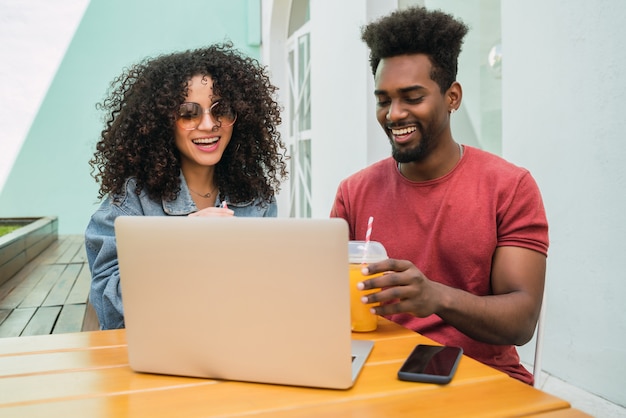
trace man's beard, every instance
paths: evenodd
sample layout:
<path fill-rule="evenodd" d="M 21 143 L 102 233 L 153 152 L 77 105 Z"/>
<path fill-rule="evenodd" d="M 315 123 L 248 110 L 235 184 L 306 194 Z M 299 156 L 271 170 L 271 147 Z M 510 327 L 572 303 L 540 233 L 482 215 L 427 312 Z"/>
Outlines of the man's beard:
<path fill-rule="evenodd" d="M 406 148 L 398 147 L 390 138 L 391 147 L 392 145 L 392 157 L 399 163 L 421 162 L 428 156 L 433 144 L 433 138 L 430 134 L 430 132 L 426 132 L 422 126 L 418 124 L 416 128 L 420 131 L 421 138 L 420 142 L 414 148 Z"/>

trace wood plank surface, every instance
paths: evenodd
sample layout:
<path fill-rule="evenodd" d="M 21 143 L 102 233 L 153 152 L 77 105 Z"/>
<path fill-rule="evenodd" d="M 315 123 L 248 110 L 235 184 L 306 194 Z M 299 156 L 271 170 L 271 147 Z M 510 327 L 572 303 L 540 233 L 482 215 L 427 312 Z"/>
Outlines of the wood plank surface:
<path fill-rule="evenodd" d="M 78 241 L 74 236 L 69 239 L 69 244 L 65 251 L 60 254 L 56 262 L 56 263 L 61 264 L 69 264 L 73 262 L 73 260 L 80 252 L 82 244 L 82 241 Z"/>
<path fill-rule="evenodd" d="M 86 262 L 81 264 L 81 268 L 77 278 L 67 298 L 65 303 L 69 304 L 86 303 L 88 300 L 90 290 L 91 280 L 91 275 L 90 271 Z"/>
<path fill-rule="evenodd" d="M 502 416 L 521 415 L 539 410 L 550 410 L 567 407 L 568 403 L 501 374 L 485 379 L 466 379 L 444 386 L 400 381 L 391 377 L 397 370 L 396 364 L 386 363 L 366 367 L 354 388 L 348 391 L 281 386 L 135 373 L 126 366 L 114 364 L 123 359 L 118 349 L 107 368 L 106 356 L 99 356 L 101 363 L 96 368 L 91 358 L 83 353 L 63 353 L 66 357 L 70 354 L 70 369 L 57 373 L 50 373 L 50 366 L 69 367 L 58 358 L 49 353 L 43 364 L 46 372 L 35 374 L 13 374 L 10 378 L 0 379 L 0 403 L 11 416 L 25 416 L 5 408 L 22 404 L 47 402 L 47 406 L 54 407 L 58 401 L 110 397 L 107 411 L 117 417 L 127 416 L 125 409 L 130 402 L 137 416 L 171 416 L 173 410 L 180 416 L 191 417 L 195 416 L 250 415 L 282 417 L 368 416 L 368 411 L 375 416 L 385 411 L 392 417 L 414 416 L 417 411 L 424 416 L 441 416 L 441 411 L 447 411 L 447 416 Z M 74 367 L 81 356 L 88 369 L 81 370 Z M 10 398 L 3 399 L 3 393 L 10 393 Z M 445 403 L 454 398 L 454 406 Z M 37 363 L 30 358 L 27 363 Z M 84 411 L 92 411 L 90 406 Z"/>
<path fill-rule="evenodd" d="M 8 316 L 12 311 L 13 310 L 7 309 L 0 309 L 0 323 L 2 323 Z"/>
<path fill-rule="evenodd" d="M 72 255 L 77 252 L 78 248 L 81 244 L 82 236 L 78 235 L 67 235 L 63 236 L 59 236 L 59 239 L 51 244 L 44 252 L 37 257 L 37 264 L 67 264 L 69 263 L 65 260 L 72 259 L 65 254 L 69 251 Z"/>
<path fill-rule="evenodd" d="M 51 333 L 55 334 L 64 333 L 80 332 L 83 328 L 83 323 L 85 315 L 86 305 L 85 303 L 81 304 L 67 304 L 63 305 L 54 327 Z"/>
<path fill-rule="evenodd" d="M 417 416 L 440 417 L 445 416 L 482 417 L 520 416 L 569 408 L 569 403 L 509 377 L 468 357 L 462 358 L 456 375 L 449 385 L 441 385 L 399 381 L 396 376 L 397 370 L 413 347 L 419 343 L 431 343 L 428 339 L 381 318 L 378 332 L 352 335 L 358 338 L 375 340 L 375 346 L 354 387 L 348 390 L 322 389 L 170 376 L 134 372 L 129 366 L 124 330 L 102 331 L 0 339 L 0 415 L 15 417 L 56 417 L 79 416 L 102 417 L 169 417 L 173 416 L 196 417 L 238 416 L 275 417 L 412 417 Z"/>
<path fill-rule="evenodd" d="M 40 352 L 23 354 L 19 359 L 9 356 L 0 356 L 0 378 L 34 375 L 41 373 L 49 373 L 77 371 L 90 369 L 97 370 L 102 368 L 123 367 L 128 367 L 128 358 L 126 346 L 114 346 L 106 349 L 106 351 L 98 351 L 98 355 L 94 355 L 93 350 L 58 351 Z"/>
<path fill-rule="evenodd" d="M 588 414 L 585 412 L 578 409 L 572 408 L 566 408 L 568 409 L 563 409 L 535 414 L 526 415 L 527 418 L 593 418 L 593 416 Z M 599 418 L 604 418 L 602 417 L 596 417 Z"/>
<path fill-rule="evenodd" d="M 1 288 L 4 295 L 0 301 L 0 309 L 13 309 L 19 306 L 32 290 L 36 288 L 37 285 L 46 273 L 46 267 L 38 265 L 32 271 L 31 273 L 23 277 L 18 273 L 15 281 L 12 279 L 4 284 Z"/>
<path fill-rule="evenodd" d="M 30 320 L 20 335 L 24 336 L 48 334 L 52 333 L 55 324 L 58 316 L 61 310 L 61 306 L 51 306 L 47 307 L 38 307 Z"/>
<path fill-rule="evenodd" d="M 12 310 L 10 314 L 6 318 L 0 325 L 0 337 L 13 337 L 21 335 L 28 323 L 36 312 L 36 308 L 23 308 Z"/>
<path fill-rule="evenodd" d="M 388 417 L 440 416 L 487 417 L 519 416 L 539 410 L 552 410 L 569 407 L 566 402 L 503 375 L 479 381 L 473 380 L 444 386 L 407 382 L 389 378 L 397 369 L 392 363 L 366 367 L 353 390 L 345 391 L 221 381 L 135 373 L 124 367 L 106 367 L 96 370 L 91 363 L 89 370 L 64 372 L 60 374 L 28 375 L 11 378 L 11 401 L 3 406 L 3 410 L 13 417 L 45 415 L 49 416 L 65 416 L 69 410 L 89 411 L 90 416 L 111 416 L 120 417 L 133 416 L 170 417 L 175 410 L 176 416 L 193 417 L 231 416 L 292 417 L 383 416 Z M 3 386 L 0 378 L 0 393 L 9 388 Z M 106 411 L 105 415 L 97 415 L 102 411 Z"/>
<path fill-rule="evenodd" d="M 43 302 L 57 282 L 65 268 L 65 266 L 63 265 L 52 264 L 54 265 L 42 266 L 42 269 L 45 269 L 44 274 L 40 281 L 30 291 L 24 298 L 18 307 L 37 307 L 42 306 Z"/>
<path fill-rule="evenodd" d="M 114 330 L 65 334 L 6 338 L 0 340 L 0 357 L 5 356 L 20 356 L 25 354 L 40 353 L 45 353 L 55 351 L 102 350 L 100 349 L 122 346 L 126 346 L 126 336 L 125 332 L 122 328 L 121 330 Z"/>
<path fill-rule="evenodd" d="M 91 276 L 88 268 L 83 235 L 78 235 L 61 236 L 12 277 L 0 286 L 0 337 L 6 337 L 74 332 L 85 330 L 95 330 L 100 328 L 92 307 L 88 304 Z"/>
<path fill-rule="evenodd" d="M 50 291 L 43 302 L 42 301 L 41 306 L 56 306 L 65 304 L 71 291 L 75 284 L 79 276 L 82 266 L 81 264 L 67 264 L 64 268 L 55 284 Z"/>

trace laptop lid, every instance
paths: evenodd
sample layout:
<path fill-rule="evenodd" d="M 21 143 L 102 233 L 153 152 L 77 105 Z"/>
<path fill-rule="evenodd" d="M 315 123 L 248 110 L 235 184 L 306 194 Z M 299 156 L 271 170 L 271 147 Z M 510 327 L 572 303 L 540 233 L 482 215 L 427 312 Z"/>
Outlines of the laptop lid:
<path fill-rule="evenodd" d="M 342 219 L 247 218 L 158 217 L 117 217 L 115 226 L 130 365 L 135 371 L 255 382 L 342 389 L 351 387 L 372 347 L 372 341 L 351 341 L 348 277 L 348 226 Z"/>

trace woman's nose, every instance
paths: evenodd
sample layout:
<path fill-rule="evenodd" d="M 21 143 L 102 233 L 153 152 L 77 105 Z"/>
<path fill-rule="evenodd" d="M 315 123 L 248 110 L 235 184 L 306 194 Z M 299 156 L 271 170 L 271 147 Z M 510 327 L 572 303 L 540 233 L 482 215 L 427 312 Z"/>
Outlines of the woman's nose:
<path fill-rule="evenodd" d="M 197 129 L 206 130 L 216 130 L 219 126 L 213 119 L 211 115 L 209 110 L 207 109 L 208 110 L 204 110 L 202 116 L 201 115 L 201 120 L 197 128 Z"/>

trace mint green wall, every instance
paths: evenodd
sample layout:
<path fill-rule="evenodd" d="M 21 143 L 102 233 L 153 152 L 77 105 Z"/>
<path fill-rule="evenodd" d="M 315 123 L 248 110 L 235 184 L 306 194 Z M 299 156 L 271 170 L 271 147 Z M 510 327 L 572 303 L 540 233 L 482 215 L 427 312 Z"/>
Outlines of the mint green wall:
<path fill-rule="evenodd" d="M 45 97 L 0 195 L 0 217 L 59 216 L 59 234 L 82 234 L 91 214 L 97 207 L 97 185 L 91 176 L 89 162 L 103 125 L 103 115 L 95 109 L 95 104 L 103 99 L 111 80 L 119 74 L 123 68 L 147 56 L 199 47 L 210 43 L 231 40 L 237 48 L 258 59 L 260 55 L 260 0 L 190 0 L 183 2 L 169 0 L 91 0 Z"/>

